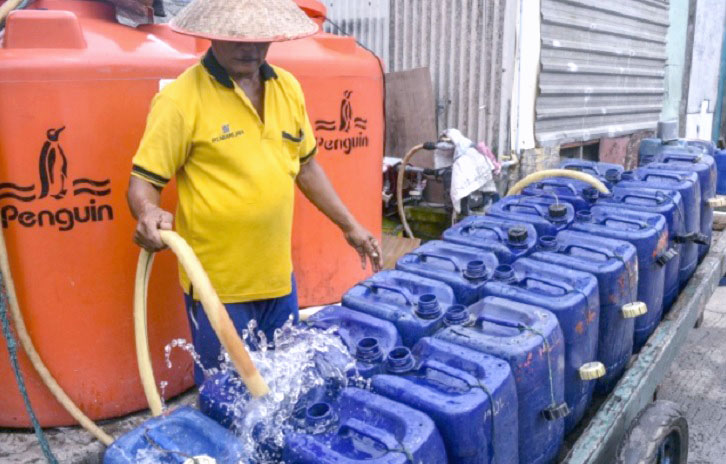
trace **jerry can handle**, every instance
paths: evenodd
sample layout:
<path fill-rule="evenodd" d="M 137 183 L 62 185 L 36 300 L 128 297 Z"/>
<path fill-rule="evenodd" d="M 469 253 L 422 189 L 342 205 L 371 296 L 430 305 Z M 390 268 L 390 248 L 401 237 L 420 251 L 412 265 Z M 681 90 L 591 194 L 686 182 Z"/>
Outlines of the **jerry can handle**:
<path fill-rule="evenodd" d="M 339 435 L 344 435 L 350 431 L 371 439 L 382 444 L 389 451 L 397 450 L 401 445 L 393 434 L 385 430 L 374 427 L 356 418 L 350 417 L 341 426 L 338 432 Z"/>
<path fill-rule="evenodd" d="M 628 224 L 636 225 L 643 229 L 648 227 L 648 224 L 646 222 L 629 219 L 625 218 L 617 217 L 606 217 L 605 222 L 609 221 L 607 220 L 615 221 Z"/>
<path fill-rule="evenodd" d="M 691 162 L 694 164 L 700 163 L 702 159 L 702 154 L 695 154 L 689 155 L 687 154 L 669 153 L 664 155 L 663 156 L 663 163 L 668 164 L 669 160 L 673 160 Z"/>
<path fill-rule="evenodd" d="M 542 208 L 538 205 L 534 205 L 525 203 L 521 203 L 521 200 L 516 201 L 518 202 L 509 203 L 505 205 L 505 209 L 510 212 L 511 212 L 512 207 L 519 207 L 528 208 L 534 210 L 538 215 L 543 216 L 542 212 Z"/>
<path fill-rule="evenodd" d="M 476 325 L 480 327 L 482 326 L 484 322 L 488 322 L 494 324 L 521 330 L 525 330 L 526 326 L 524 324 L 517 322 L 513 322 L 504 320 L 481 314 L 478 315 Z"/>
<path fill-rule="evenodd" d="M 659 254 L 656 258 L 656 263 L 661 266 L 664 266 L 673 259 L 678 256 L 678 252 L 673 248 L 668 248 Z"/>
<path fill-rule="evenodd" d="M 445 364 L 436 360 L 426 359 L 421 365 L 421 366 L 444 374 L 448 376 L 459 380 L 466 383 L 470 387 L 478 386 L 478 382 L 476 378 L 470 374 L 460 370 L 452 368 Z"/>
<path fill-rule="evenodd" d="M 435 253 L 432 253 L 424 251 L 417 251 L 410 254 L 416 256 L 422 261 L 426 258 L 433 258 L 442 260 L 447 261 L 453 265 L 455 272 L 461 272 L 461 268 L 460 268 L 455 260 L 451 257 Z"/>
<path fill-rule="evenodd" d="M 492 226 L 485 224 L 480 224 L 474 223 L 467 227 L 471 229 L 476 229 L 489 230 L 493 232 L 497 235 L 500 240 L 504 240 L 505 238 L 504 234 L 500 228 L 493 226 Z"/>
<path fill-rule="evenodd" d="M 652 200 L 654 196 L 642 195 L 644 194 L 627 193 L 620 197 L 624 199 L 631 198 L 635 198 L 647 200 Z M 654 195 L 656 200 L 661 200 L 661 202 L 665 202 L 668 197 L 661 192 L 657 190 Z"/>
<path fill-rule="evenodd" d="M 541 189 L 546 186 L 564 188 L 568 189 L 573 195 L 577 195 L 578 193 L 577 189 L 571 184 L 560 184 L 552 179 L 545 179 L 535 184 L 534 187 L 537 189 Z M 556 192 L 546 192 L 543 194 L 551 194 L 556 195 Z"/>
<path fill-rule="evenodd" d="M 600 177 L 604 177 L 600 170 L 598 166 L 589 166 L 574 164 L 570 165 L 564 166 L 564 169 L 581 172 L 589 174 L 593 176 Z"/>
<path fill-rule="evenodd" d="M 674 242 L 679 244 L 683 244 L 692 242 L 701 245 L 708 245 L 708 237 L 702 233 L 696 232 L 691 232 L 691 233 L 676 235 L 674 238 Z"/>
<path fill-rule="evenodd" d="M 568 244 L 563 251 L 568 252 L 574 248 L 578 248 L 598 254 L 603 255 L 608 258 L 614 258 L 616 257 L 614 253 L 608 251 L 595 248 L 587 245 L 577 244 Z"/>
<path fill-rule="evenodd" d="M 664 172 L 659 172 L 657 173 L 652 172 L 648 173 L 645 173 L 643 176 L 644 180 L 647 180 L 651 176 L 668 178 L 671 179 L 679 181 L 683 181 L 683 179 L 682 175 L 674 173 Z"/>
<path fill-rule="evenodd" d="M 396 293 L 402 296 L 406 302 L 406 305 L 410 306 L 414 306 L 414 305 L 408 296 L 406 292 L 400 289 L 393 286 L 378 283 L 374 282 L 364 282 L 357 284 L 368 289 L 375 294 L 379 290 L 386 290 L 391 292 Z"/>
<path fill-rule="evenodd" d="M 526 277 L 522 279 L 525 283 L 529 281 L 539 282 L 546 285 L 557 288 L 564 291 L 568 293 L 574 288 L 561 282 L 551 281 L 551 282 L 540 279 L 533 277 Z"/>

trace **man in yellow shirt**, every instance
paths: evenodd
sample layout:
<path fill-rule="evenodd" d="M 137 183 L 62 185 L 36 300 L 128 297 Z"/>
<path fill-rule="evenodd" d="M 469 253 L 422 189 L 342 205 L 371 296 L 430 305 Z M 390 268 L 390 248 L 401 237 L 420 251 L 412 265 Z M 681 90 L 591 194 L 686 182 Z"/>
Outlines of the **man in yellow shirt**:
<path fill-rule="evenodd" d="M 163 249 L 158 230 L 172 228 L 173 215 L 159 207 L 161 189 L 176 175 L 179 200 L 175 221 L 177 230 L 195 251 L 239 332 L 254 318 L 268 337 L 290 317 L 297 319 L 297 297 L 292 273 L 291 240 L 295 184 L 325 214 L 340 227 L 350 245 L 358 252 L 365 267 L 367 257 L 376 272 L 381 266 L 381 250 L 375 238 L 357 222 L 338 197 L 315 157 L 317 149 L 300 85 L 290 73 L 265 61 L 270 42 L 304 37 L 317 32 L 317 27 L 292 0 L 193 0 L 171 23 L 176 31 L 213 40 L 205 57 L 160 91 L 153 100 L 145 133 L 133 161 L 128 197 L 131 212 L 138 221 L 134 241 L 151 252 Z M 205 368 L 216 367 L 221 348 L 183 270 L 179 269 L 194 345 Z M 195 368 L 196 383 L 204 381 L 201 369 Z"/>

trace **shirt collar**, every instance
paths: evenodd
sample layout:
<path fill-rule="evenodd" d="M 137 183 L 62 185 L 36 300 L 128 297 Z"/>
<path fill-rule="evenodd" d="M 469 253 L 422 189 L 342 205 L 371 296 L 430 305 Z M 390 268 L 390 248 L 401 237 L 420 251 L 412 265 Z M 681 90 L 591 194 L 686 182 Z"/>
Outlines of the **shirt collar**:
<path fill-rule="evenodd" d="M 218 61 L 210 48 L 202 60 L 202 63 L 207 71 L 222 85 L 230 89 L 234 88 L 234 84 L 228 73 Z M 274 69 L 265 60 L 259 68 L 262 82 L 272 79 L 277 79 L 278 77 Z"/>

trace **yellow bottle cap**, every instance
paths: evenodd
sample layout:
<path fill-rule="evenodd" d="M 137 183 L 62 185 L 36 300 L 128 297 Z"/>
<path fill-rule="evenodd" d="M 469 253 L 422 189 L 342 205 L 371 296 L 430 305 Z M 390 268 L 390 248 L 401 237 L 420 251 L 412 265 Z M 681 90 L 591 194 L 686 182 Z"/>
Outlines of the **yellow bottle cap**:
<path fill-rule="evenodd" d="M 585 364 L 579 368 L 579 374 L 581 379 L 586 381 L 598 379 L 602 377 L 606 374 L 606 369 L 604 365 L 600 362 L 591 362 Z"/>
<path fill-rule="evenodd" d="M 623 305 L 621 310 L 623 317 L 627 319 L 631 318 L 635 318 L 647 313 L 647 305 L 643 302 L 633 302 Z"/>

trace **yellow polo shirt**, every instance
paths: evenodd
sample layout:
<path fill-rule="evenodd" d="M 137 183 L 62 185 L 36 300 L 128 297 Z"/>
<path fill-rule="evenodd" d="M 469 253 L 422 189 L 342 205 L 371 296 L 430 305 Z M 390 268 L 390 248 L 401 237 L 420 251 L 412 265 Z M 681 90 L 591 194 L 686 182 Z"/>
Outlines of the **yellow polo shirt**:
<path fill-rule="evenodd" d="M 285 296 L 291 292 L 291 242 L 295 179 L 301 165 L 316 153 L 316 143 L 306 110 L 303 92 L 297 80 L 288 72 L 265 63 L 260 69 L 265 88 L 263 121 L 248 98 L 218 62 L 210 50 L 200 63 L 188 69 L 177 79 L 163 88 L 153 99 L 145 132 L 133 161 L 132 175 L 163 188 L 176 174 L 179 200 L 175 219 L 177 232 L 186 239 L 197 255 L 223 303 L 242 302 Z M 180 267 L 180 280 L 185 291 L 189 293 L 190 285 L 185 272 Z"/>

